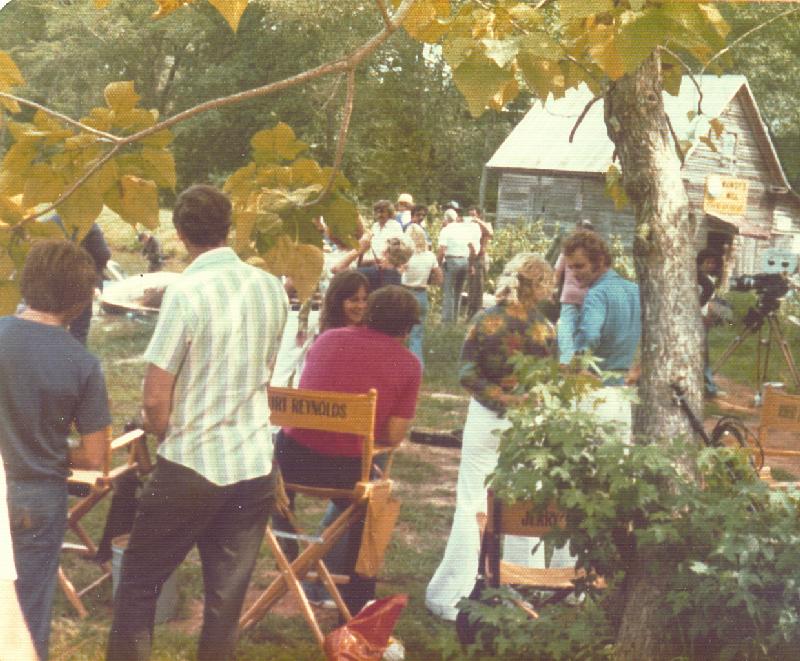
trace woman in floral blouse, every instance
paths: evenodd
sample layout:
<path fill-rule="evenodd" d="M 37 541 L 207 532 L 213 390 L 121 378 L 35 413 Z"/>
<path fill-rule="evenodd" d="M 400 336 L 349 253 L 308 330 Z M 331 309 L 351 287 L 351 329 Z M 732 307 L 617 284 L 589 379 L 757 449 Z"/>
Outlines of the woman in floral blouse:
<path fill-rule="evenodd" d="M 516 383 L 510 358 L 519 353 L 548 357 L 554 354 L 555 334 L 553 327 L 536 308 L 537 304 L 551 295 L 553 284 L 552 269 L 542 258 L 531 253 L 521 253 L 508 262 L 496 288 L 497 305 L 477 315 L 467 333 L 461 356 L 460 383 L 472 394 L 464 432 L 457 488 L 457 499 L 452 528 L 443 559 L 427 588 L 426 604 L 433 613 L 447 620 L 455 620 L 457 613 L 456 604 L 462 597 L 467 597 L 473 588 L 478 568 L 480 536 L 476 515 L 486 509 L 485 479 L 496 467 L 498 440 L 496 432 L 511 426 L 504 416 L 506 408 L 520 401 L 522 396 L 514 392 Z"/>

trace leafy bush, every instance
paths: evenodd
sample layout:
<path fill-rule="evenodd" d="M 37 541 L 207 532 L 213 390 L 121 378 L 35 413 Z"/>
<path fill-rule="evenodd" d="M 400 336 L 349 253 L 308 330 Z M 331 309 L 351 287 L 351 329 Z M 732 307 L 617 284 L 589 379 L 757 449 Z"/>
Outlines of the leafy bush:
<path fill-rule="evenodd" d="M 567 543 L 578 567 L 604 575 L 610 584 L 598 604 L 606 613 L 600 618 L 592 607 L 555 612 L 546 620 L 526 621 L 496 617 L 494 646 L 540 659 L 596 658 L 600 642 L 613 639 L 628 586 L 625 579 L 644 556 L 650 561 L 649 574 L 664 578 L 663 628 L 673 633 L 676 649 L 687 659 L 761 659 L 790 658 L 800 642 L 800 542 L 799 493 L 771 491 L 757 477 L 742 454 L 730 449 L 708 449 L 691 439 L 676 439 L 669 443 L 631 446 L 615 441 L 612 426 L 598 424 L 591 415 L 575 411 L 570 402 L 592 388 L 585 377 L 564 377 L 554 365 L 525 356 L 517 360 L 517 372 L 524 387 L 539 404 L 511 411 L 512 426 L 502 437 L 497 468 L 490 484 L 504 500 L 529 500 L 540 506 L 553 502 L 566 514 L 566 527 L 552 531 L 544 543 L 560 547 Z M 566 616 L 574 618 L 568 645 L 554 646 L 550 637 Z M 527 627 L 529 637 L 522 641 L 517 626 Z"/>

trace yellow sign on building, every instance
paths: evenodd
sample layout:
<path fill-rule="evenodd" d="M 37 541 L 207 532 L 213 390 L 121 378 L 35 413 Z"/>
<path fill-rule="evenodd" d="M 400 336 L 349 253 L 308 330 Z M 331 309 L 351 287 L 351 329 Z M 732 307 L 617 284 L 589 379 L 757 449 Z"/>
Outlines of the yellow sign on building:
<path fill-rule="evenodd" d="M 706 213 L 723 218 L 728 217 L 740 217 L 746 215 L 749 183 L 747 180 L 713 174 L 707 176 L 703 208 Z"/>

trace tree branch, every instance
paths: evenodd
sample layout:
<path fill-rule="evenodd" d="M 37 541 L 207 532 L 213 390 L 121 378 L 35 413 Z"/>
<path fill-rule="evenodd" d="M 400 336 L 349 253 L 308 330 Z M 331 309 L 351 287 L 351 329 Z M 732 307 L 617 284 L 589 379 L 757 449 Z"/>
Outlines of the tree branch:
<path fill-rule="evenodd" d="M 375 0 L 376 4 L 380 11 L 384 21 L 385 26 L 388 28 L 391 26 L 392 22 L 391 16 L 389 14 L 384 0 Z"/>
<path fill-rule="evenodd" d="M 702 114 L 702 108 L 703 92 L 689 65 L 678 55 L 665 46 L 659 46 L 659 48 L 679 62 L 694 84 L 698 92 L 699 98 L 698 97 L 697 113 L 698 115 Z"/>
<path fill-rule="evenodd" d="M 93 128 L 56 111 L 50 109 L 38 103 L 4 92 L 0 92 L 0 98 L 15 101 L 21 105 L 39 110 L 65 123 L 75 127 L 83 131 L 96 135 L 106 142 L 110 142 L 115 144 L 119 142 L 121 138 L 112 134 Z"/>
<path fill-rule="evenodd" d="M 207 101 L 181 112 L 146 129 L 120 139 L 121 144 L 130 144 L 148 136 L 171 127 L 190 118 L 208 111 L 276 93 L 324 76 L 337 73 L 345 73 L 354 68 L 381 46 L 396 31 L 400 28 L 407 13 L 417 0 L 403 0 L 387 26 L 382 30 L 348 55 L 338 60 L 318 66 L 286 79 L 231 95 Z"/>
<path fill-rule="evenodd" d="M 337 148 L 332 171 L 324 188 L 315 199 L 301 206 L 308 207 L 318 203 L 324 199 L 332 187 L 337 176 L 338 176 L 343 158 L 346 141 L 353 109 L 356 85 L 355 80 L 355 70 L 351 69 L 348 73 L 347 90 L 340 129 L 337 141 Z"/>
<path fill-rule="evenodd" d="M 575 133 L 593 105 L 598 101 L 604 98 L 603 96 L 596 96 L 588 102 L 578 117 L 570 133 L 569 138 L 569 143 L 572 143 Z"/>
<path fill-rule="evenodd" d="M 778 20 L 800 11 L 800 7 L 795 7 L 771 18 L 745 32 L 732 42 L 709 59 L 700 71 L 701 76 L 706 71 L 710 64 L 721 57 L 745 39 L 757 31 Z"/>
<path fill-rule="evenodd" d="M 684 153 L 677 135 L 675 131 L 669 116 L 666 112 L 665 115 L 667 124 L 677 152 L 681 161 L 681 164 L 683 164 L 685 160 L 685 153 Z"/>

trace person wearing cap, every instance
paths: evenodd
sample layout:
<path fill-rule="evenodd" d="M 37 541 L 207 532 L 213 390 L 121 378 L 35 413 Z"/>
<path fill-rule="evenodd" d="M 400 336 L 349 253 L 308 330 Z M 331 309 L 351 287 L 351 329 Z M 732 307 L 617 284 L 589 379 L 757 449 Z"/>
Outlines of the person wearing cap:
<path fill-rule="evenodd" d="M 570 363 L 575 352 L 574 339 L 581 307 L 588 288 L 580 283 L 576 278 L 572 270 L 567 267 L 565 256 L 562 250 L 554 267 L 557 285 L 560 289 L 560 312 L 557 325 L 558 351 L 559 363 L 565 365 Z M 592 220 L 584 219 L 577 223 L 576 230 L 584 229 L 585 230 L 594 231 Z"/>
<path fill-rule="evenodd" d="M 444 218 L 448 223 L 442 229 L 439 235 L 437 259 L 444 272 L 442 315 L 442 322 L 451 323 L 458 319 L 458 312 L 461 295 L 468 273 L 470 256 L 477 254 L 480 249 L 481 231 L 478 225 L 473 223 L 465 223 L 462 217 L 453 206 L 445 211 Z"/>
<path fill-rule="evenodd" d="M 395 207 L 397 211 L 395 219 L 404 231 L 412 221 L 412 213 L 414 206 L 414 201 L 412 196 L 408 193 L 401 193 L 398 197 Z"/>

